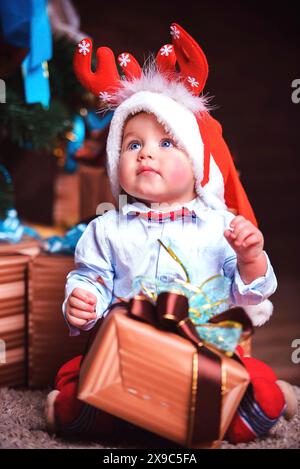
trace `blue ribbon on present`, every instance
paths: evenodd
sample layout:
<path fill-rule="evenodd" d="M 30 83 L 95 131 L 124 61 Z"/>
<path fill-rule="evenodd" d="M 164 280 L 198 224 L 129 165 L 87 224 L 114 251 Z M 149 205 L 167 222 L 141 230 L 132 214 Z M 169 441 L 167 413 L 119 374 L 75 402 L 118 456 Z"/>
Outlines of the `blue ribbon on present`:
<path fill-rule="evenodd" d="M 53 236 L 43 240 L 37 231 L 32 228 L 22 224 L 17 215 L 17 211 L 14 209 L 8 209 L 6 218 L 4 220 L 0 220 L 0 241 L 5 242 L 18 243 L 25 237 L 29 237 L 34 238 L 42 242 L 43 249 L 47 252 L 54 254 L 68 254 L 73 255 L 77 244 L 79 240 L 88 225 L 84 223 L 77 224 L 61 237 L 57 236 Z"/>
<path fill-rule="evenodd" d="M 143 276 L 138 276 L 134 278 L 131 291 L 129 297 L 133 297 L 137 295 L 142 294 L 149 298 L 154 305 L 159 294 L 163 292 L 172 292 L 185 295 L 188 299 L 189 303 L 189 316 L 193 323 L 201 339 L 208 344 L 212 345 L 218 349 L 229 354 L 233 353 L 240 340 L 243 330 L 241 324 L 235 321 L 223 321 L 219 323 L 210 323 L 209 320 L 228 309 L 230 302 L 230 292 L 231 284 L 230 280 L 223 276 L 217 275 L 209 278 L 200 285 L 195 285 L 190 282 L 190 275 L 186 267 L 170 245 L 166 247 L 161 240 L 158 240 L 160 244 L 176 262 L 182 269 L 186 276 L 186 280 L 179 279 L 176 274 L 170 279 L 165 282 L 157 279 L 153 279 Z"/>
<path fill-rule="evenodd" d="M 18 217 L 17 211 L 13 208 L 7 210 L 6 217 L 4 220 L 0 220 L 0 241 L 16 243 L 20 242 L 23 237 L 28 236 L 40 240 L 40 236 L 37 231 L 27 226 L 23 225 Z"/>
<path fill-rule="evenodd" d="M 70 254 L 70 255 L 74 254 L 76 246 L 87 226 L 87 224 L 83 223 L 79 223 L 70 229 L 65 235 L 61 237 L 57 236 L 50 237 L 43 241 L 43 246 L 44 250 L 50 253 L 55 254 Z"/>
<path fill-rule="evenodd" d="M 22 65 L 22 70 L 24 81 L 25 98 L 27 103 L 41 103 L 46 109 L 49 105 L 50 99 L 50 92 L 48 68 L 47 61 L 51 59 L 52 55 L 52 37 L 50 23 L 47 12 L 47 0 L 2 0 L 0 4 L 0 16 L 3 34 L 5 42 L 21 47 L 25 47 L 30 50 Z"/>
<path fill-rule="evenodd" d="M 164 282 L 157 279 L 153 279 L 143 276 L 138 276 L 134 278 L 131 292 L 128 298 L 131 298 L 141 294 L 146 296 L 154 305 L 159 294 L 165 292 L 171 292 L 184 295 L 188 298 L 189 304 L 189 316 L 193 323 L 201 339 L 206 343 L 211 345 L 224 352 L 233 353 L 240 340 L 243 330 L 241 324 L 235 321 L 223 321 L 219 323 L 209 323 L 208 320 L 214 317 L 228 309 L 228 299 L 226 296 L 228 289 L 228 284 L 227 279 L 220 275 L 208 279 L 205 283 L 205 290 L 201 290 L 199 286 L 196 286 L 176 278 L 172 281 Z M 219 297 L 216 296 L 219 287 Z"/>

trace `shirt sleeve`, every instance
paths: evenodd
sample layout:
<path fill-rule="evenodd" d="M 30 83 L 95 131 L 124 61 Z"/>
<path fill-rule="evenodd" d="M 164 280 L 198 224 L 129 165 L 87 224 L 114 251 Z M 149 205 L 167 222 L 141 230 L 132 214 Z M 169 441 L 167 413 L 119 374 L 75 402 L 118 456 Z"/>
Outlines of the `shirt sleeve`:
<path fill-rule="evenodd" d="M 231 300 L 233 304 L 243 306 L 258 304 L 265 300 L 275 292 L 277 287 L 277 280 L 268 256 L 266 252 L 264 251 L 267 261 L 267 270 L 265 275 L 254 279 L 251 283 L 247 284 L 244 283 L 240 275 L 237 264 L 237 257 L 232 249 L 232 254 L 226 258 L 223 267 L 223 272 L 226 277 L 230 278 L 232 283 L 231 288 Z"/>
<path fill-rule="evenodd" d="M 74 257 L 75 265 L 75 269 L 68 274 L 65 289 L 65 299 L 62 306 L 63 315 L 69 327 L 71 336 L 75 336 L 80 334 L 80 329 L 69 324 L 66 318 L 66 304 L 69 296 L 74 289 L 78 287 L 87 290 L 92 293 L 97 297 L 96 314 L 97 318 L 88 322 L 81 330 L 90 330 L 103 315 L 112 301 L 112 297 L 114 273 L 114 268 L 111 254 L 103 222 L 102 216 L 91 221 L 81 237 L 76 247 Z M 103 285 L 98 281 L 102 279 L 106 286 Z"/>

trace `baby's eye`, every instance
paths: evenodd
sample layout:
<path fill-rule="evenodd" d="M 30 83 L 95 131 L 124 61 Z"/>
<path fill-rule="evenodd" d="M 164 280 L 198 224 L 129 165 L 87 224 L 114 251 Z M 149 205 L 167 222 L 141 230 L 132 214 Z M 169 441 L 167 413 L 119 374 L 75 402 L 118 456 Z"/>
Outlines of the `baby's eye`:
<path fill-rule="evenodd" d="M 141 144 L 139 142 L 135 141 L 131 142 L 130 142 L 127 148 L 130 150 L 138 150 L 140 148 Z"/>
<path fill-rule="evenodd" d="M 171 140 L 173 139 L 163 139 L 161 142 L 161 146 L 166 148 L 170 148 L 175 146 L 173 141 Z"/>

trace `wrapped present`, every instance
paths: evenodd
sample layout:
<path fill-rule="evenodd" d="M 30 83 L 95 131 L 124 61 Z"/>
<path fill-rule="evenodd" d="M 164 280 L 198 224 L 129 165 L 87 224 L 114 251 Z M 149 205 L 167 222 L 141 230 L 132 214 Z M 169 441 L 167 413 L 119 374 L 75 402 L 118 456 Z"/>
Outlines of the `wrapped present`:
<path fill-rule="evenodd" d="M 130 300 L 128 307 L 116 307 L 104 320 L 90 349 L 83 362 L 81 369 L 78 396 L 81 400 L 146 429 L 185 446 L 196 448 L 205 447 L 215 447 L 224 435 L 249 383 L 249 375 L 236 355 L 229 356 L 212 345 L 202 342 L 188 314 L 188 300 L 183 294 L 163 292 L 158 295 L 156 306 L 144 296 L 137 296 Z M 239 307 L 236 311 L 240 316 L 242 312 Z"/>
<path fill-rule="evenodd" d="M 55 195 L 53 207 L 53 218 L 55 226 L 61 226 L 68 227 L 80 222 L 80 180 L 78 172 L 71 174 L 66 173 L 58 169 L 55 181 Z"/>
<path fill-rule="evenodd" d="M 29 238 L 24 238 L 17 243 L 5 242 L 0 242 L 0 256 L 10 255 L 17 254 L 22 254 L 26 255 L 30 257 L 37 255 L 41 250 L 41 242 L 35 239 Z"/>
<path fill-rule="evenodd" d="M 83 165 L 80 165 L 78 170 L 80 182 L 80 219 L 82 220 L 87 219 L 96 215 L 97 206 L 103 202 L 115 204 L 111 191 L 108 178 L 105 167 L 91 167 Z"/>
<path fill-rule="evenodd" d="M 0 386 L 10 386 L 25 385 L 27 381 L 27 364 L 26 360 L 27 354 L 27 288 L 28 264 L 31 258 L 37 255 L 41 249 L 40 241 L 24 234 L 24 230 L 22 230 L 23 237 L 18 241 L 12 242 L 2 240 L 0 243 L 0 336 L 1 346 L 0 369 Z M 16 219 L 16 231 L 20 230 L 20 223 Z M 13 236 L 13 225 L 10 226 L 9 234 Z M 3 235 L 6 230 L 2 230 Z"/>
<path fill-rule="evenodd" d="M 86 338 L 84 332 L 78 337 L 70 337 L 67 325 L 63 317 L 61 308 L 64 298 L 64 292 L 67 274 L 74 268 L 73 256 L 67 255 L 49 255 L 42 253 L 33 259 L 29 264 L 29 350 L 28 354 L 29 360 L 28 380 L 31 387 L 53 386 L 55 376 L 60 366 L 73 357 L 82 353 L 84 349 Z"/>
<path fill-rule="evenodd" d="M 78 397 L 90 404 L 185 446 L 196 448 L 203 447 L 215 447 L 222 439 L 249 384 L 249 375 L 235 352 L 237 345 L 252 334 L 252 323 L 242 308 L 229 308 L 230 282 L 222 276 L 217 275 L 208 279 L 200 285 L 193 285 L 190 281 L 190 275 L 183 262 L 170 246 L 166 246 L 158 240 L 167 251 L 182 268 L 186 277 L 185 281 L 176 277 L 169 282 L 143 277 L 136 277 L 133 282 L 130 301 L 122 307 L 118 307 L 105 318 L 82 365 Z"/>
<path fill-rule="evenodd" d="M 0 255 L 0 336 L 1 346 L 0 369 L 0 386 L 13 386 L 26 384 L 26 308 L 27 304 L 26 295 L 26 288 L 27 268 L 29 257 L 24 255 Z"/>

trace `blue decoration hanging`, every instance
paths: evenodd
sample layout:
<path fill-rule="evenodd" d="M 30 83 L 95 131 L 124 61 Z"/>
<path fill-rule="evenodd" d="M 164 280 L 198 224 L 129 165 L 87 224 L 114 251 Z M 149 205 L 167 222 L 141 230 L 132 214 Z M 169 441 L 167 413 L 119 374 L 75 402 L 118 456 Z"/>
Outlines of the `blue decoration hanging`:
<path fill-rule="evenodd" d="M 52 39 L 50 23 L 47 12 L 47 0 L 2 0 L 0 3 L 0 19 L 5 42 L 21 47 L 25 47 L 29 49 L 28 54 L 22 64 L 22 70 L 24 82 L 25 99 L 28 104 L 37 103 L 41 103 L 46 109 L 49 105 L 50 99 L 50 91 L 47 61 L 51 59 L 52 55 Z"/>
<path fill-rule="evenodd" d="M 83 146 L 86 136 L 86 130 L 90 131 L 97 130 L 103 130 L 110 122 L 113 116 L 113 112 L 107 112 L 104 116 L 100 117 L 95 111 L 86 111 L 86 115 L 82 115 L 76 114 L 73 121 L 73 127 L 71 131 L 67 135 L 66 157 L 65 162 L 64 170 L 69 173 L 75 172 L 77 167 L 77 163 L 74 157 L 75 153 Z"/>
<path fill-rule="evenodd" d="M 91 130 L 103 130 L 110 122 L 112 118 L 113 114 L 113 112 L 107 112 L 102 116 L 100 117 L 99 113 L 97 113 L 93 111 L 88 111 L 87 115 L 86 116 L 87 127 Z"/>
<path fill-rule="evenodd" d="M 74 158 L 74 155 L 79 148 L 83 145 L 85 138 L 86 131 L 85 130 L 85 122 L 83 118 L 79 115 L 75 115 L 73 122 L 73 127 L 71 131 L 67 135 L 66 157 L 65 162 L 64 170 L 69 173 L 74 173 L 77 167 L 77 163 Z"/>

